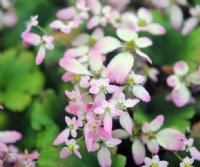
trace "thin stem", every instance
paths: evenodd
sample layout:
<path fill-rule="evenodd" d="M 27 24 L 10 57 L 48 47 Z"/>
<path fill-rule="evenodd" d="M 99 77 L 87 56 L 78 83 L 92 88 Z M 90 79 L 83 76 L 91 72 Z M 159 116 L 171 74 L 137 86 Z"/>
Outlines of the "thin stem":
<path fill-rule="evenodd" d="M 183 161 L 183 159 L 175 152 L 173 152 L 176 157 L 181 161 Z"/>
<path fill-rule="evenodd" d="M 79 139 L 77 139 L 76 143 L 78 143 L 85 137 L 84 136 L 80 137 Z"/>

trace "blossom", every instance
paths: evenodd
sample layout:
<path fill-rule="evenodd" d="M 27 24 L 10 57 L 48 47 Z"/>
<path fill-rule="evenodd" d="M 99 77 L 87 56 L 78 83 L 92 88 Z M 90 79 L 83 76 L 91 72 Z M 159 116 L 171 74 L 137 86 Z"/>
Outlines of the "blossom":
<path fill-rule="evenodd" d="M 147 144 L 147 146 L 150 152 L 154 153 L 152 154 L 157 154 L 159 150 L 159 145 L 168 150 L 175 151 L 182 150 L 184 146 L 185 135 L 180 132 L 176 130 L 167 128 L 159 131 L 159 130 L 163 124 L 164 120 L 164 118 L 162 115 L 158 115 L 151 123 L 145 122 L 143 123 L 142 128 L 142 134 L 143 132 L 142 140 L 138 138 L 136 138 L 132 146 L 132 150 L 134 161 L 135 159 L 136 164 L 140 164 L 144 161 L 145 155 L 145 149 L 144 144 Z M 136 150 L 140 150 L 139 152 Z"/>
<path fill-rule="evenodd" d="M 39 45 L 40 46 L 36 57 L 36 64 L 38 65 L 42 63 L 45 57 L 46 53 L 46 49 L 51 50 L 55 49 L 54 48 L 54 44 L 53 43 L 54 40 L 53 36 L 45 35 L 41 37 L 37 34 L 29 32 L 26 32 L 26 31 L 22 33 L 22 35 L 23 43 L 28 46 L 31 45 L 35 46 Z"/>
<path fill-rule="evenodd" d="M 104 128 L 107 133 L 111 135 L 112 131 L 112 117 L 117 116 L 118 116 L 122 113 L 120 112 L 117 110 L 116 110 L 114 105 L 113 102 L 108 102 L 104 100 L 98 108 L 97 106 L 94 110 L 95 113 L 99 115 L 103 115 L 104 118 L 103 119 Z"/>
<path fill-rule="evenodd" d="M 123 28 L 119 28 L 121 29 L 117 29 L 117 36 L 124 42 L 125 42 L 123 46 L 124 50 L 129 52 L 132 53 L 136 54 L 145 59 L 150 63 L 152 63 L 152 62 L 148 55 L 147 55 L 140 50 L 140 48 L 144 48 L 148 47 L 152 45 L 152 41 L 149 38 L 145 37 L 138 37 L 138 34 L 135 32 L 131 30 Z"/>
<path fill-rule="evenodd" d="M 137 17 L 134 17 L 134 21 L 137 26 L 136 30 L 139 31 L 146 31 L 154 35 L 162 35 L 166 33 L 166 31 L 164 27 L 157 23 L 152 23 L 152 15 L 149 10 L 143 7 L 142 7 L 138 9 L 137 13 Z"/>
<path fill-rule="evenodd" d="M 70 139 L 72 140 L 68 140 L 64 143 L 68 146 L 67 147 L 63 147 L 63 148 L 60 153 L 60 158 L 64 159 L 65 158 L 72 154 L 73 153 L 79 158 L 81 159 L 82 158 L 80 152 L 78 151 L 79 147 L 79 146 L 74 139 Z"/>
<path fill-rule="evenodd" d="M 199 19 L 200 13 L 200 5 L 196 5 L 195 7 L 190 8 L 189 13 L 190 11 L 191 17 L 186 20 L 183 26 L 182 33 L 183 35 L 187 35 L 197 26 L 200 21 L 200 17 Z"/>
<path fill-rule="evenodd" d="M 128 85 L 130 90 L 131 90 L 134 95 L 135 96 L 145 102 L 149 102 L 151 99 L 150 95 L 149 94 L 146 89 L 145 89 L 143 85 L 145 81 L 145 77 L 142 75 L 136 74 L 133 72 L 127 77 L 126 82 L 127 86 Z"/>
<path fill-rule="evenodd" d="M 88 4 L 90 8 L 93 15 L 93 16 L 89 21 L 86 28 L 91 29 L 98 26 L 99 25 L 104 26 L 104 27 L 108 24 L 109 20 L 110 16 L 111 18 L 111 13 L 112 9 L 109 5 L 103 6 L 101 4 L 99 1 L 100 0 L 88 0 Z"/>
<path fill-rule="evenodd" d="M 37 26 L 38 24 L 38 15 L 34 15 L 36 16 L 32 16 L 30 20 L 31 21 L 27 21 L 29 22 L 27 23 L 25 32 L 30 32 L 30 31 L 33 26 Z"/>
<path fill-rule="evenodd" d="M 194 161 L 194 159 L 192 158 L 186 157 L 186 159 L 185 157 L 181 163 L 180 162 L 180 167 L 193 167 L 193 165 L 192 165 Z"/>
<path fill-rule="evenodd" d="M 146 157 L 144 161 L 145 165 L 141 166 L 144 167 L 167 167 L 168 166 L 168 162 L 166 161 L 160 161 L 160 160 L 158 155 L 154 155 L 152 159 L 151 159 L 147 157 Z"/>
<path fill-rule="evenodd" d="M 190 73 L 189 72 L 189 68 L 185 61 L 179 61 L 173 66 L 174 74 L 170 75 L 167 79 L 167 85 L 174 88 L 172 92 L 168 95 L 167 99 L 173 101 L 177 107 L 181 107 L 185 105 L 190 102 L 190 100 L 192 97 L 190 91 L 188 87 L 192 85 L 200 85 L 199 71 L 198 73 L 198 71 Z"/>
<path fill-rule="evenodd" d="M 71 133 L 71 136 L 75 138 L 77 136 L 77 132 L 76 131 L 78 128 L 78 123 L 75 117 L 74 116 L 71 120 L 70 118 L 66 116 L 65 119 L 65 121 L 68 127 L 60 133 L 54 141 L 54 145 L 58 145 L 67 141 L 69 136 L 70 136 Z"/>
<path fill-rule="evenodd" d="M 195 140 L 191 138 L 187 140 L 184 140 L 185 148 L 183 149 L 187 151 L 188 152 L 189 152 L 193 159 L 198 160 L 200 161 L 200 151 L 198 150 L 197 149 L 197 148 L 193 146 L 194 141 Z"/>
<path fill-rule="evenodd" d="M 102 93 L 104 94 L 109 93 L 113 93 L 117 91 L 118 89 L 118 87 L 114 85 L 110 85 L 109 83 L 109 79 L 100 79 L 98 80 L 93 80 L 90 82 L 91 88 L 90 86 L 89 92 L 92 94 L 97 94 Z"/>

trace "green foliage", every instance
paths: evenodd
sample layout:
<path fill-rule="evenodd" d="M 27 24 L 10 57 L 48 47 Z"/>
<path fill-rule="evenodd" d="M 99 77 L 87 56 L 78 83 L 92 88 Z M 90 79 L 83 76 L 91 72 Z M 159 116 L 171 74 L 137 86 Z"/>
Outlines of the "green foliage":
<path fill-rule="evenodd" d="M 38 94 L 43 88 L 44 83 L 44 79 L 43 75 L 37 66 L 35 65 L 34 60 L 34 56 L 31 52 L 12 49 L 10 49 L 0 54 L 1 57 L 0 62 L 0 103 L 4 104 L 8 109 L 15 111 L 22 111 L 29 105 L 31 101 L 33 96 Z"/>

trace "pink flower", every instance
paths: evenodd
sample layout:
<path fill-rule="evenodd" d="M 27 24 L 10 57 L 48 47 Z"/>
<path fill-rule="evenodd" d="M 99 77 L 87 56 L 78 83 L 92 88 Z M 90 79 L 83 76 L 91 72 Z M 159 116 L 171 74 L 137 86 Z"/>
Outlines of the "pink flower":
<path fill-rule="evenodd" d="M 69 156 L 73 153 L 79 158 L 81 159 L 82 158 L 80 152 L 78 151 L 79 147 L 79 145 L 77 145 L 75 140 L 73 139 L 69 140 L 68 140 L 64 143 L 68 146 L 67 147 L 63 147 L 63 148 L 60 153 L 60 158 L 63 159 Z"/>
<path fill-rule="evenodd" d="M 92 13 L 93 13 L 93 17 L 89 20 L 87 27 L 89 29 L 95 28 L 96 27 L 100 25 L 105 27 L 108 23 L 111 15 L 112 9 L 111 7 L 107 5 L 108 6 L 102 6 L 100 2 L 98 1 L 100 0 L 88 0 L 88 4 L 90 8 Z"/>
<path fill-rule="evenodd" d="M 152 159 L 151 159 L 147 157 L 146 157 L 144 161 L 145 165 L 141 166 L 144 167 L 167 167 L 169 163 L 166 161 L 160 161 L 159 156 L 158 155 L 154 155 Z"/>
<path fill-rule="evenodd" d="M 120 28 L 121 29 L 117 29 L 117 35 L 124 43 L 123 47 L 125 51 L 127 51 L 131 53 L 134 53 L 145 59 L 150 63 L 152 63 L 152 62 L 148 55 L 147 55 L 140 50 L 140 48 L 144 48 L 148 47 L 152 45 L 152 41 L 149 38 L 145 37 L 138 37 L 138 35 L 137 33 L 133 31 L 128 29 Z"/>
<path fill-rule="evenodd" d="M 195 140 L 191 138 L 189 139 L 184 141 L 185 146 L 184 151 L 185 149 L 188 153 L 189 152 L 193 159 L 198 160 L 200 161 L 200 151 L 198 150 L 197 149 L 197 148 L 193 146 L 194 141 Z"/>
<path fill-rule="evenodd" d="M 32 16 L 30 20 L 31 21 L 27 21 L 29 22 L 27 23 L 25 32 L 30 32 L 30 31 L 33 26 L 37 26 L 38 24 L 38 15 L 34 15 L 36 16 Z"/>
<path fill-rule="evenodd" d="M 22 137 L 21 133 L 20 133 L 16 131 L 1 131 L 0 134 L 0 142 L 8 144 L 17 142 L 17 141 L 21 139 Z"/>
<path fill-rule="evenodd" d="M 145 89 L 143 85 L 145 81 L 145 77 L 141 75 L 137 74 L 136 75 L 133 71 L 128 77 L 126 80 L 126 84 L 128 85 L 130 90 L 131 90 L 134 95 L 135 96 L 145 102 L 149 102 L 151 99 L 150 95 L 149 94 L 146 89 Z"/>
<path fill-rule="evenodd" d="M 187 35 L 197 26 L 200 21 L 199 17 L 200 13 L 200 5 L 196 5 L 196 6 L 192 8 L 191 7 L 189 11 L 191 15 L 191 17 L 186 20 L 183 26 L 182 33 L 183 35 Z"/>
<path fill-rule="evenodd" d="M 77 130 L 79 126 L 78 127 L 78 123 L 75 117 L 74 116 L 71 120 L 70 118 L 66 116 L 65 119 L 66 125 L 67 123 L 68 128 L 67 128 L 60 133 L 57 137 L 54 142 L 54 145 L 58 145 L 67 141 L 69 136 L 70 136 L 71 133 L 71 136 L 75 138 L 77 135 L 76 129 Z"/>
<path fill-rule="evenodd" d="M 169 76 L 167 79 L 167 84 L 171 87 L 173 87 L 173 91 L 168 95 L 167 99 L 173 101 L 177 107 L 181 107 L 189 103 L 192 98 L 190 91 L 188 87 L 192 85 L 200 85 L 200 79 L 199 75 L 200 73 L 198 71 L 190 73 L 189 72 L 189 68 L 185 61 L 179 61 L 174 65 L 173 70 L 174 68 L 174 74 Z"/>
<path fill-rule="evenodd" d="M 28 46 L 31 45 L 35 46 L 40 45 L 39 50 L 36 57 L 36 64 L 38 65 L 42 63 L 45 57 L 46 53 L 46 49 L 51 50 L 55 49 L 54 48 L 53 40 L 54 40 L 53 36 L 51 36 L 45 35 L 41 37 L 38 35 L 33 33 L 27 32 L 26 31 L 22 33 L 22 35 L 23 43 Z"/>
<path fill-rule="evenodd" d="M 105 94 L 107 93 L 111 93 L 111 94 L 117 91 L 118 90 L 118 86 L 113 85 L 109 85 L 109 79 L 100 79 L 98 80 L 93 80 L 90 82 L 91 88 L 90 86 L 89 92 L 92 94 L 97 94 L 101 93 Z"/>
<path fill-rule="evenodd" d="M 105 131 L 110 135 L 112 134 L 112 117 L 117 116 L 118 116 L 122 113 L 120 111 L 116 110 L 114 105 L 113 102 L 102 101 L 102 102 L 101 106 L 98 107 L 94 109 L 94 112 L 99 115 L 103 115 L 103 122 Z"/>
<path fill-rule="evenodd" d="M 180 162 L 180 167 L 188 167 L 186 166 L 190 167 L 194 167 L 192 164 L 194 163 L 194 159 L 192 158 L 186 157 L 186 159 L 185 157 L 181 163 Z"/>
<path fill-rule="evenodd" d="M 142 7 L 138 9 L 137 13 L 137 17 L 135 17 L 134 21 L 137 26 L 137 31 L 146 31 L 154 35 L 162 35 L 166 33 L 166 31 L 164 27 L 159 24 L 155 23 L 152 23 L 152 15 L 149 10 L 143 7 Z"/>

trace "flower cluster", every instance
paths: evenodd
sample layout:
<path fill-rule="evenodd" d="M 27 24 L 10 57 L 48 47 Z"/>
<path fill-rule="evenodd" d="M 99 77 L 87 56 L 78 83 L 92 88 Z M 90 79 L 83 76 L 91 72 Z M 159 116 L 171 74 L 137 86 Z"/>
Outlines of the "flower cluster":
<path fill-rule="evenodd" d="M 21 139 L 22 137 L 21 133 L 20 133 L 16 131 L 1 131 L 0 134 L 0 166 L 2 167 L 7 166 L 26 167 L 36 167 L 35 159 L 36 160 L 37 160 L 39 156 L 39 153 L 37 152 L 30 153 L 26 150 L 25 149 L 24 153 L 19 153 L 18 148 L 13 145 L 15 143 Z"/>
<path fill-rule="evenodd" d="M 141 102 L 147 103 L 151 101 L 151 97 L 145 85 L 148 78 L 157 83 L 159 71 L 152 66 L 152 60 L 142 49 L 150 47 L 153 43 L 151 39 L 140 35 L 142 31 L 154 35 L 165 35 L 165 29 L 162 25 L 153 22 L 152 14 L 148 9 L 143 7 L 139 8 L 137 12 L 125 11 L 125 7 L 128 1 L 120 1 L 110 0 L 106 3 L 102 3 L 98 0 L 78 0 L 75 5 L 59 10 L 56 15 L 57 19 L 50 23 L 50 28 L 57 31 L 67 34 L 84 23 L 86 23 L 86 32 L 79 35 L 73 39 L 59 62 L 60 67 L 66 70 L 62 77 L 63 81 L 70 82 L 75 86 L 72 91 L 65 90 L 65 94 L 69 101 L 65 109 L 68 114 L 65 118 L 66 127 L 57 137 L 54 142 L 54 145 L 64 145 L 59 155 L 63 159 L 74 153 L 80 160 L 82 157 L 79 151 L 79 142 L 84 139 L 88 152 L 97 152 L 98 161 L 101 167 L 109 167 L 112 165 L 111 154 L 111 148 L 115 148 L 121 143 L 123 139 L 129 139 L 133 142 L 132 147 L 133 158 L 136 164 L 152 167 L 163 167 L 168 166 L 168 162 L 159 160 L 158 154 L 161 148 L 171 152 L 183 151 L 190 152 L 191 158 L 187 157 L 183 159 L 180 165 L 188 164 L 192 164 L 194 160 L 199 160 L 199 152 L 196 148 L 192 146 L 191 138 L 188 142 L 185 135 L 177 130 L 169 128 L 162 128 L 164 116 L 159 114 L 151 123 L 145 122 L 141 125 L 132 117 L 134 107 Z M 188 67 L 185 62 L 180 61 L 174 67 L 174 75 L 170 76 L 167 80 L 168 85 L 174 88 L 168 99 L 172 100 L 177 106 L 182 106 L 189 102 L 192 97 L 189 90 L 190 85 L 199 85 L 199 72 L 188 74 Z M 53 36 L 47 34 L 38 24 L 37 16 L 33 16 L 28 23 L 25 30 L 22 34 L 22 38 L 25 45 L 39 46 L 39 50 L 36 58 L 36 64 L 42 63 L 45 57 L 45 53 L 46 49 L 51 50 L 54 48 L 54 40 Z M 178 1 L 174 3 L 167 0 L 165 6 L 159 6 L 159 8 L 164 8 L 170 11 L 171 16 L 175 11 L 178 16 L 181 16 L 179 7 L 177 3 L 182 5 L 187 4 L 186 1 Z M 171 17 L 174 28 L 180 28 L 180 17 Z M 107 34 L 101 27 L 111 26 L 115 32 L 112 36 Z M 45 34 L 42 36 L 31 32 L 32 27 L 39 28 Z M 151 159 L 146 157 L 146 151 L 150 152 L 155 156 Z M 121 128 L 115 128 L 115 123 L 119 124 Z"/>
<path fill-rule="evenodd" d="M 15 12 L 14 7 L 11 0 L 0 0 L 0 30 L 4 27 L 11 27 L 15 26 L 18 20 L 18 19 Z"/>
<path fill-rule="evenodd" d="M 181 107 L 189 103 L 194 103 L 195 101 L 195 100 L 192 96 L 190 89 L 190 88 L 194 90 L 195 92 L 195 87 L 198 86 L 200 86 L 200 72 L 199 70 L 189 73 L 189 67 L 186 62 L 182 61 L 180 61 L 176 63 L 173 68 L 174 74 L 170 75 L 167 79 L 167 82 L 168 86 L 172 87 L 173 89 L 171 93 L 167 96 L 167 99 L 173 101 L 174 103 L 177 107 Z"/>

